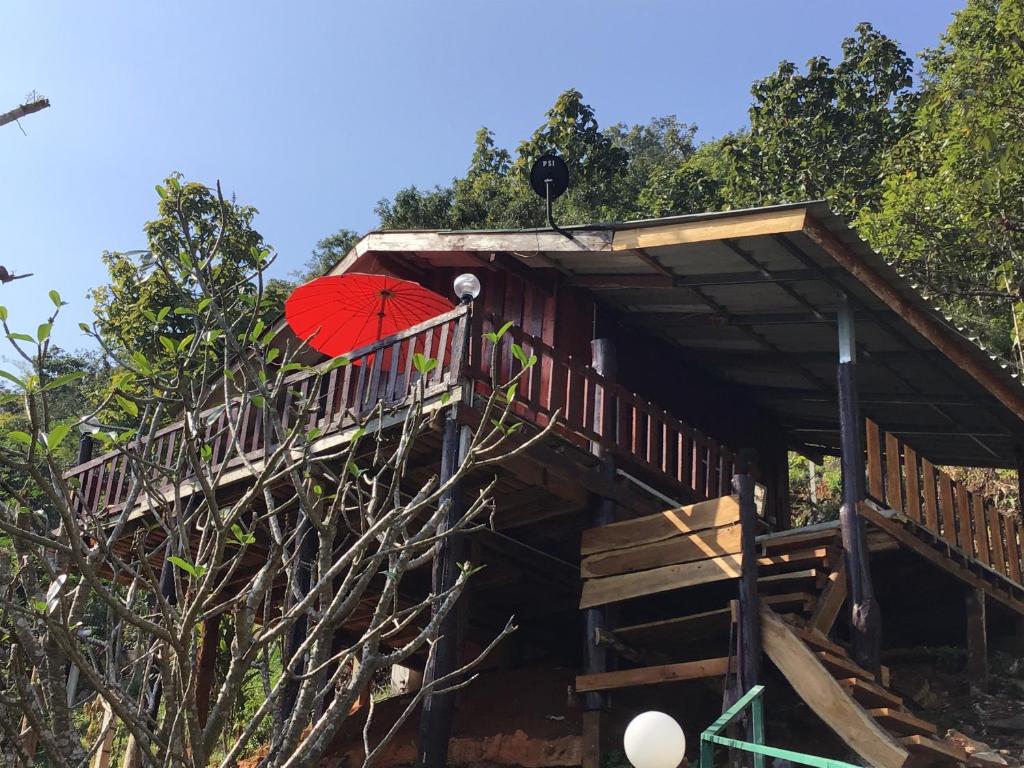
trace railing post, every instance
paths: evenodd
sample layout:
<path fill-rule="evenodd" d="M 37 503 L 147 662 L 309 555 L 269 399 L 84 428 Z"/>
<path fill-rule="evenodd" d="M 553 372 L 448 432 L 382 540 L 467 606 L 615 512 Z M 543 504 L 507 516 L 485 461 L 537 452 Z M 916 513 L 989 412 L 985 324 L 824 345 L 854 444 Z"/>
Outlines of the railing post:
<path fill-rule="evenodd" d="M 842 294 L 838 317 L 838 341 L 839 353 L 837 377 L 840 423 L 842 475 L 842 502 L 840 510 L 840 523 L 851 605 L 851 627 L 855 661 L 863 667 L 876 672 L 879 666 L 881 631 L 881 620 L 871 581 L 869 559 L 859 507 L 865 498 L 865 471 L 864 450 L 861 440 L 862 420 L 860 416 L 856 383 L 856 344 L 854 319 L 846 296 Z"/>
<path fill-rule="evenodd" d="M 606 702 L 603 692 L 589 692 L 584 694 L 583 708 L 584 752 L 582 759 L 582 768 L 599 768 L 601 761 L 601 725 Z M 587 608 L 584 613 L 585 645 L 584 674 L 592 674 L 608 671 L 609 657 L 607 649 L 597 644 L 597 639 L 599 631 L 608 630 L 612 624 L 607 606 Z M 592 366 L 597 373 L 613 383 L 617 373 L 617 360 L 614 346 L 609 339 L 595 339 L 591 342 Z M 608 393 L 601 387 L 595 387 L 593 407 L 594 430 L 607 439 L 606 427 L 617 420 L 608 418 L 609 411 L 606 400 Z M 591 527 L 604 526 L 614 521 L 614 500 L 593 494 L 590 501 Z M 591 450 L 601 461 L 601 471 L 609 480 L 615 480 L 615 461 L 604 448 L 600 440 L 592 441 Z"/>

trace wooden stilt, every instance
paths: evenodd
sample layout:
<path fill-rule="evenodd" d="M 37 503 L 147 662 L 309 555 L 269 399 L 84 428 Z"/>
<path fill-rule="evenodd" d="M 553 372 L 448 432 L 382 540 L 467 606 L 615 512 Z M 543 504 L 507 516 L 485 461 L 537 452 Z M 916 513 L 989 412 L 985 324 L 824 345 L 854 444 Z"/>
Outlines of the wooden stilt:
<path fill-rule="evenodd" d="M 422 768 L 445 768 L 454 717 L 455 692 L 429 693 L 424 699 L 420 719 L 417 767 Z M 464 557 L 465 543 L 463 534 L 443 535 L 460 519 L 462 512 L 461 488 L 450 489 L 444 500 L 449 504 L 448 512 L 439 532 L 443 537 L 438 544 L 433 566 L 432 585 L 435 594 L 447 591 L 455 585 L 459 576 L 458 564 Z M 457 670 L 459 652 L 459 611 L 465 608 L 460 604 L 455 610 L 449 612 L 441 622 L 438 637 L 431 650 L 424 672 L 424 686 Z M 465 427 L 460 427 L 453 412 L 445 422 L 442 444 L 440 480 L 445 482 L 452 477 L 464 457 L 469 437 Z"/>
<path fill-rule="evenodd" d="M 966 616 L 966 632 L 967 670 L 969 683 L 973 693 L 986 693 L 988 689 L 988 673 L 986 611 L 985 592 L 975 587 L 968 587 L 965 592 Z"/>
<path fill-rule="evenodd" d="M 732 477 L 732 493 L 739 497 L 742 561 L 739 588 L 739 633 L 738 654 L 741 692 L 745 693 L 760 682 L 760 674 L 762 654 L 759 598 L 758 591 L 758 557 L 756 541 L 757 514 L 754 499 L 753 482 L 744 464 L 737 468 L 743 470 Z"/>
<path fill-rule="evenodd" d="M 862 667 L 877 672 L 880 663 L 881 619 L 871 580 L 869 558 L 859 507 L 865 496 L 865 467 L 864 452 L 861 436 L 862 422 L 857 399 L 854 320 L 844 295 L 838 316 L 839 338 L 839 358 L 837 379 L 840 416 L 842 479 L 842 502 L 840 510 L 840 521 L 851 611 L 850 621 L 854 658 Z"/>
<path fill-rule="evenodd" d="M 219 632 L 220 616 L 216 616 L 206 620 L 203 624 L 196 664 L 197 668 L 196 695 L 198 721 L 201 728 L 206 725 L 211 704 L 211 700 L 215 684 L 215 676 L 216 658 L 219 642 Z"/>
<path fill-rule="evenodd" d="M 607 647 L 600 643 L 601 635 L 611 629 L 613 624 L 608 606 L 594 606 L 584 610 L 584 675 L 599 674 L 611 671 L 611 656 Z M 600 766 L 602 759 L 601 727 L 604 719 L 603 712 L 607 705 L 607 696 L 603 691 L 596 690 L 583 693 L 584 723 L 583 752 L 583 766 Z M 592 366 L 598 373 L 612 381 L 617 377 L 617 361 L 614 347 L 609 339 L 596 339 L 591 342 Z M 596 528 L 615 521 L 615 502 L 608 498 L 594 495 L 591 500 L 591 525 Z M 598 387 L 593 403 L 595 424 L 600 424 L 602 434 L 611 434 L 607 426 L 615 423 L 615 417 L 611 410 L 612 403 Z M 615 463 L 597 442 L 590 448 L 601 460 L 602 473 L 608 480 L 615 480 Z"/>

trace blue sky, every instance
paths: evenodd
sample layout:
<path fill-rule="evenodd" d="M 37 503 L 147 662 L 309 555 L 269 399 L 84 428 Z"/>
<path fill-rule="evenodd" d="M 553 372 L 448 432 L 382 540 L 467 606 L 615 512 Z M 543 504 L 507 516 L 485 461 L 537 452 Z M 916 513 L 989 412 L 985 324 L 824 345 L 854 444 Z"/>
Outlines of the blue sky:
<path fill-rule="evenodd" d="M 62 2 L 6 2 L 0 9 L 0 111 L 16 106 L 31 89 L 50 97 L 53 107 L 21 121 L 27 137 L 13 123 L 0 129 L 0 264 L 36 277 L 0 286 L 0 299 L 18 330 L 34 328 L 46 316 L 48 289 L 57 288 L 71 305 L 55 336 L 67 348 L 82 343 L 76 324 L 92 316 L 85 290 L 104 281 L 101 251 L 144 248 L 142 225 L 155 211 L 154 185 L 174 169 L 208 184 L 219 178 L 227 191 L 261 210 L 256 226 L 281 255 L 276 270 L 282 275 L 302 264 L 317 240 L 343 226 L 362 231 L 375 226 L 374 203 L 405 185 L 443 184 L 466 168 L 475 129 L 486 124 L 510 148 L 533 129 L 562 90 L 578 87 L 603 123 L 640 122 L 669 113 L 699 125 L 701 138 L 711 138 L 745 125 L 750 84 L 785 58 L 801 63 L 814 54 L 837 55 L 841 41 L 859 21 L 870 21 L 913 54 L 934 44 L 963 0 L 813 0 L 705 1 L 591 0 L 306 2 Z"/>

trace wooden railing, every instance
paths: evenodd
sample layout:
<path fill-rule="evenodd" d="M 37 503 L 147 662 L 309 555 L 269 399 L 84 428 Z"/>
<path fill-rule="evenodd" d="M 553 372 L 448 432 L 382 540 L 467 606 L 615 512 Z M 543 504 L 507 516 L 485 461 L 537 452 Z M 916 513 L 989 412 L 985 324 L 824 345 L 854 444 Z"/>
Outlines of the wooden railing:
<path fill-rule="evenodd" d="M 283 433 L 293 429 L 296 417 L 306 419 L 305 431 L 318 430 L 321 436 L 353 424 L 378 402 L 399 405 L 408 399 L 422 378 L 427 398 L 448 390 L 462 377 L 462 355 L 452 355 L 452 349 L 463 349 L 457 338 L 468 330 L 469 309 L 461 307 L 348 354 L 349 364 L 323 372 L 329 364 L 312 371 L 296 373 L 286 379 L 287 384 L 273 408 L 280 414 Z M 150 440 L 132 444 L 131 451 L 114 451 L 72 468 L 64 476 L 78 485 L 79 513 L 84 515 L 115 510 L 125 501 L 141 464 L 131 455 L 143 450 L 147 460 L 150 480 L 159 486 L 161 478 L 176 476 L 173 468 L 183 446 L 184 422 L 178 422 L 160 430 Z M 267 446 L 262 409 L 249 398 L 243 404 L 238 401 L 206 410 L 202 428 L 211 471 L 243 462 L 242 455 L 251 461 L 260 457 Z M 439 360 L 437 365 L 423 376 L 414 365 L 415 353 Z M 237 446 L 232 439 L 232 426 L 237 438 Z"/>
<path fill-rule="evenodd" d="M 528 357 L 536 354 L 537 359 L 519 381 L 515 401 L 516 416 L 544 427 L 559 411 L 557 430 L 563 437 L 585 448 L 597 444 L 633 465 L 668 479 L 689 503 L 730 494 L 734 457 L 729 449 L 632 392 L 602 376 L 586 364 L 561 353 L 518 328 L 511 326 L 498 342 L 497 379 L 502 384 L 522 369 L 524 363 L 513 354 L 513 343 Z M 471 378 L 476 392 L 483 395 L 491 390 L 490 364 L 493 344 L 482 335 L 499 324 L 477 315 L 471 329 L 469 308 L 461 307 L 347 355 L 351 364 L 323 372 L 323 368 L 291 376 L 279 400 L 271 406 L 280 414 L 285 432 L 295 426 L 295 418 L 305 418 L 303 429 L 324 436 L 353 424 L 378 402 L 399 406 L 411 396 L 415 383 L 424 378 L 426 396 L 433 397 Z M 206 411 L 203 429 L 211 471 L 258 459 L 267 448 L 263 412 L 250 398 Z M 141 463 L 136 459 L 141 444 L 135 443 L 131 452 L 115 451 L 71 469 L 65 476 L 80 484 L 80 513 L 116 510 L 126 500 Z M 172 468 L 180 456 L 184 425 L 180 421 L 157 432 L 144 448 L 152 484 L 177 475 Z M 415 354 L 439 361 L 424 377 L 415 369 Z"/>
<path fill-rule="evenodd" d="M 963 483 L 954 479 L 916 452 L 914 448 L 896 436 L 883 431 L 876 423 L 866 420 L 866 431 L 868 495 L 885 506 L 906 515 L 967 555 L 1020 584 L 1024 570 L 1022 526 L 1017 516 L 1005 515 L 980 493 L 971 492 Z"/>
<path fill-rule="evenodd" d="M 527 357 L 535 355 L 537 359 L 519 381 L 516 394 L 517 414 L 540 425 L 546 424 L 556 412 L 560 412 L 558 429 L 565 436 L 583 446 L 596 443 L 612 453 L 669 479 L 689 496 L 689 501 L 698 501 L 730 494 L 734 455 L 727 447 L 677 419 L 663 409 L 601 375 L 585 363 L 559 352 L 541 340 L 516 327 L 510 327 L 499 341 L 495 375 L 499 384 L 506 382 L 522 370 L 523 364 L 513 353 L 513 344 L 518 345 Z M 499 330 L 501 324 L 497 319 L 478 317 L 472 337 L 470 369 L 480 392 L 489 389 L 493 346 L 483 334 Z"/>

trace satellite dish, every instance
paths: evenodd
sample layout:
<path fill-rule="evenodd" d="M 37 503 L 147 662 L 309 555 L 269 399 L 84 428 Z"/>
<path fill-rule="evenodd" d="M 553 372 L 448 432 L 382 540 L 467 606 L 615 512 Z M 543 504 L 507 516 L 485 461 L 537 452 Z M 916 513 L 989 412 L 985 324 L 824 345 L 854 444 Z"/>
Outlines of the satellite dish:
<path fill-rule="evenodd" d="M 553 200 L 564 194 L 569 185 L 569 175 L 568 168 L 564 160 L 556 155 L 547 153 L 538 158 L 531 167 L 530 176 L 530 185 L 534 192 L 542 198 Z"/>
<path fill-rule="evenodd" d="M 554 230 L 570 240 L 574 240 L 572 234 L 561 228 L 554 222 L 552 210 L 552 202 L 566 192 L 569 185 L 569 174 L 567 164 L 559 157 L 551 153 L 545 153 L 536 160 L 530 169 L 530 185 L 537 195 L 545 199 L 548 225 Z"/>

